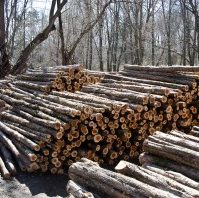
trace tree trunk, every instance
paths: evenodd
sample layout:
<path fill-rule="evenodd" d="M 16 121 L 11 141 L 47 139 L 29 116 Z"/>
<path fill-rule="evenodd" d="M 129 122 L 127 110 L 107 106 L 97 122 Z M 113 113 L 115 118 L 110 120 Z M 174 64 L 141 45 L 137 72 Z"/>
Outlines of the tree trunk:
<path fill-rule="evenodd" d="M 120 161 L 118 165 L 115 168 L 117 171 L 123 174 L 133 178 L 137 179 L 142 182 L 157 188 L 160 189 L 161 189 L 180 197 L 185 197 L 196 196 L 199 192 L 199 191 L 195 190 L 194 188 L 188 187 L 179 183 L 174 180 L 154 172 L 130 163 L 125 161 Z"/>
<path fill-rule="evenodd" d="M 152 65 L 155 66 L 155 34 L 154 30 L 155 26 L 155 19 L 154 14 L 155 16 L 154 9 L 155 9 L 154 6 L 154 0 L 152 0 L 152 30 L 151 34 L 152 40 L 151 45 L 152 43 Z"/>
<path fill-rule="evenodd" d="M 69 180 L 67 185 L 67 189 L 66 187 L 68 193 L 71 194 L 76 198 L 84 198 L 82 197 L 87 198 L 94 198 L 93 194 L 87 191 L 83 188 L 71 180 Z"/>
<path fill-rule="evenodd" d="M 51 11 L 49 19 L 49 23 L 47 27 L 32 40 L 21 53 L 15 65 L 12 69 L 11 74 L 15 75 L 23 73 L 27 70 L 27 62 L 30 55 L 35 48 L 41 43 L 45 40 L 47 39 L 49 34 L 56 29 L 54 23 L 57 17 L 59 16 L 62 9 L 67 2 L 67 0 L 63 0 L 60 6 L 57 10 L 53 16 L 55 5 L 55 0 L 52 1 Z"/>
<path fill-rule="evenodd" d="M 199 170 L 196 169 L 182 164 L 176 162 L 172 160 L 160 157 L 150 154 L 142 153 L 139 157 L 139 161 L 142 165 L 147 164 L 157 164 L 155 165 L 160 166 L 176 172 L 178 172 L 194 180 L 199 181 Z"/>
<path fill-rule="evenodd" d="M 61 42 L 61 49 L 62 61 L 62 65 L 67 65 L 66 55 L 65 50 L 65 42 L 64 37 L 63 26 L 61 13 L 60 13 L 58 18 L 59 20 L 59 34 Z M 60 7 L 60 0 L 57 0 L 57 5 L 59 9 Z"/>
<path fill-rule="evenodd" d="M 77 162 L 70 166 L 69 171 L 69 177 L 76 182 L 84 187 L 88 187 L 96 189 L 104 195 L 108 197 L 122 197 L 120 198 L 134 197 L 138 198 L 145 197 L 157 197 L 161 198 L 172 197 L 178 197 L 173 194 L 153 187 L 139 181 L 133 178 L 130 178 L 126 176 L 104 169 L 100 168 L 97 164 L 91 161 L 86 159 L 83 159 L 79 162 Z"/>
<path fill-rule="evenodd" d="M 5 4 L 5 0 L 1 0 L 3 1 L 0 1 L 0 78 L 2 78 L 8 74 L 10 74 L 9 73 L 11 69 L 11 65 L 9 61 L 9 57 L 7 53 L 6 39 L 5 24 L 5 10 L 4 6 Z"/>

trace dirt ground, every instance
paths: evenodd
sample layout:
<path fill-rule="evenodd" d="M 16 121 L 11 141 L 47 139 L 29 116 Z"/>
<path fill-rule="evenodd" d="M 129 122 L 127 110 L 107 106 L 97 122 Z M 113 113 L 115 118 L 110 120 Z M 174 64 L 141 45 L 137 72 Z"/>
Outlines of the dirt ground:
<path fill-rule="evenodd" d="M 37 173 L 31 174 L 23 173 L 19 173 L 14 179 L 10 181 L 6 181 L 1 178 L 0 179 L 0 197 L 3 198 L 31 198 L 29 197 L 38 198 L 59 197 L 66 197 L 66 186 L 68 179 L 67 175 L 56 175 Z"/>

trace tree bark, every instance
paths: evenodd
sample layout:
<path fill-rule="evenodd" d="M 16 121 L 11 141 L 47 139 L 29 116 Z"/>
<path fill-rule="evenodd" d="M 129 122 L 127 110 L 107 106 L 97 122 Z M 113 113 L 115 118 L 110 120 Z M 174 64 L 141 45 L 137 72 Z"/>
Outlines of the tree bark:
<path fill-rule="evenodd" d="M 157 164 L 155 165 L 160 166 L 176 172 L 178 172 L 196 181 L 199 181 L 199 170 L 196 169 L 185 165 L 181 164 L 169 159 L 159 157 L 151 154 L 143 153 L 139 156 L 139 160 L 142 165 L 151 163 L 152 164 Z"/>
<path fill-rule="evenodd" d="M 67 185 L 66 189 L 68 193 L 68 194 L 72 194 L 75 198 L 80 198 L 84 197 L 85 198 L 94 198 L 93 194 L 92 193 L 87 191 L 83 188 L 71 180 L 69 180 Z"/>
<path fill-rule="evenodd" d="M 194 189 L 199 190 L 199 183 L 187 177 L 180 173 L 174 171 L 168 170 L 165 168 L 158 166 L 154 164 L 148 163 L 150 164 L 145 164 L 141 167 L 143 167 L 153 172 L 158 174 L 172 179 L 186 186 L 187 187 L 193 188 Z"/>
<path fill-rule="evenodd" d="M 109 197 L 122 197 L 157 197 L 161 198 L 172 197 L 178 197 L 173 194 L 153 187 L 139 181 L 133 178 L 129 178 L 129 177 L 118 174 L 105 169 L 100 168 L 97 164 L 89 160 L 85 159 L 82 160 L 84 161 L 74 163 L 69 169 L 69 177 L 73 180 L 79 184 L 84 186 L 88 184 L 89 186 L 87 187 L 94 187 L 100 192 Z M 82 182 L 86 180 L 90 182 L 84 183 Z"/>
<path fill-rule="evenodd" d="M 0 1 L 0 79 L 7 75 L 10 71 L 11 69 L 11 65 L 9 61 L 9 57 L 7 52 L 6 39 L 5 21 L 5 0 L 1 0 L 3 1 Z"/>
<path fill-rule="evenodd" d="M 67 65 L 67 59 L 65 51 L 65 42 L 64 35 L 63 26 L 61 12 L 60 13 L 58 18 L 59 20 L 59 34 L 61 42 L 61 49 L 62 61 L 62 65 Z M 60 0 L 57 0 L 57 6 L 59 10 L 60 7 Z"/>
<path fill-rule="evenodd" d="M 196 151 L 178 146 L 174 144 L 168 143 L 167 142 L 156 138 L 150 137 L 150 140 L 145 140 L 143 145 L 143 149 L 145 152 L 149 152 L 152 154 L 159 156 L 165 157 L 165 158 L 173 160 L 177 162 L 197 169 L 199 166 L 199 155 Z"/>
<path fill-rule="evenodd" d="M 196 196 L 199 192 L 199 191 L 195 190 L 194 188 L 188 187 L 179 183 L 174 180 L 167 177 L 163 176 L 159 174 L 138 166 L 125 161 L 120 161 L 118 165 L 115 168 L 115 170 L 123 174 L 134 178 L 140 181 L 157 188 L 160 189 L 165 190 L 170 193 L 177 195 L 175 196 L 183 197 L 187 197 L 187 198 L 191 196 L 192 197 Z"/>

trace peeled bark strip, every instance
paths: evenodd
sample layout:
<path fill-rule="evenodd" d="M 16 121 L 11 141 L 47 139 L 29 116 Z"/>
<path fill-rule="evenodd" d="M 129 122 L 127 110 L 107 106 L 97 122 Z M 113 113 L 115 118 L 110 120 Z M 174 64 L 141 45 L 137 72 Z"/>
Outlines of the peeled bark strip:
<path fill-rule="evenodd" d="M 176 196 L 183 197 L 193 197 L 197 195 L 198 195 L 199 191 L 198 191 L 193 188 L 188 187 L 174 180 L 169 178 L 153 172 L 142 167 L 140 167 L 138 166 L 125 161 L 120 161 L 118 165 L 115 168 L 115 170 L 123 174 L 134 178 L 140 181 L 152 186 L 166 191 L 176 195 Z"/>
<path fill-rule="evenodd" d="M 77 162 L 70 166 L 69 171 L 69 177 L 73 180 L 78 183 L 78 177 L 83 178 L 86 180 L 89 180 L 94 181 L 94 179 L 98 182 L 104 183 L 102 184 L 107 187 L 105 193 L 104 191 L 102 192 L 107 194 L 107 196 L 112 197 L 111 190 L 112 189 L 117 190 L 122 193 L 123 193 L 124 197 L 151 197 L 149 196 L 156 197 L 168 197 L 172 196 L 173 197 L 178 197 L 168 192 L 157 189 L 132 178 L 127 177 L 110 171 L 105 169 L 100 168 L 100 167 L 91 161 L 86 161 L 88 162 L 82 161 L 84 162 Z M 105 190 L 106 189 L 99 189 L 101 190 Z"/>
<path fill-rule="evenodd" d="M 81 197 L 88 198 L 94 198 L 93 194 L 92 193 L 87 191 L 83 188 L 71 180 L 69 180 L 66 188 L 68 194 L 72 194 L 75 198 L 83 198 Z"/>

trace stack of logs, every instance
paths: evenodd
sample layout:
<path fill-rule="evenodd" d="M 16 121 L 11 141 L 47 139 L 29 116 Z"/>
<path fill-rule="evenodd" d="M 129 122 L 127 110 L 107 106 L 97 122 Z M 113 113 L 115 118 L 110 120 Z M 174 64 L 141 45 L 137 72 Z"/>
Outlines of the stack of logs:
<path fill-rule="evenodd" d="M 82 72 L 80 64 L 74 66 L 57 66 L 56 70 L 51 68 L 44 70 L 38 69 L 28 70 L 26 74 L 14 78 L 12 77 L 0 82 L 3 85 L 0 90 L 0 100 L 10 108 L 0 113 L 0 142 L 5 145 L 8 150 L 15 159 L 22 170 L 32 171 L 39 170 L 44 172 L 49 170 L 53 173 L 62 173 L 64 165 L 70 166 L 74 162 L 83 157 L 93 160 L 101 164 L 115 165 L 119 160 L 131 160 L 137 157 L 142 150 L 142 143 L 148 136 L 156 131 L 161 131 L 165 132 L 172 129 L 178 129 L 187 133 L 192 126 L 198 124 L 197 102 L 198 94 L 198 74 L 193 72 L 199 72 L 199 67 L 164 67 L 125 66 L 123 71 L 118 74 L 86 71 L 87 77 L 92 75 L 96 82 L 104 76 L 104 78 L 101 83 L 81 87 L 81 91 L 71 92 L 66 92 L 54 91 L 50 88 L 50 93 L 46 95 L 41 87 L 47 88 L 56 75 L 56 86 L 63 82 L 57 75 L 62 75 L 70 78 L 74 77 L 76 82 L 76 75 Z M 50 80 L 44 75 L 55 75 Z M 136 72 L 140 67 L 144 72 Z M 5 162 L 6 157 L 2 153 L 2 157 Z M 135 72 L 135 77 L 127 77 L 127 75 L 134 75 Z M 165 73 L 161 73 L 163 67 Z"/>
<path fill-rule="evenodd" d="M 177 128 L 186 132 L 190 131 L 191 127 L 198 124 L 198 114 L 197 110 L 199 106 L 198 100 L 199 72 L 199 67 L 187 66 L 170 66 L 172 67 L 165 66 L 155 67 L 145 66 L 141 66 L 125 65 L 123 71 L 119 73 L 125 76 L 130 77 L 133 82 L 141 83 L 146 88 L 151 87 L 155 94 L 162 95 L 154 90 L 158 88 L 171 90 L 174 93 L 180 93 L 178 94 L 173 94 L 171 98 L 169 94 L 166 101 L 168 101 L 166 107 L 171 106 L 171 111 L 168 113 L 163 106 L 156 110 L 166 112 L 167 112 L 167 119 L 170 124 L 166 124 L 164 127 L 165 131 L 169 131 L 169 130 Z"/>
<path fill-rule="evenodd" d="M 78 198 L 83 197 L 152 197 L 157 197 L 161 198 L 174 197 L 182 197 L 186 198 L 191 197 L 199 197 L 199 157 L 198 153 L 199 149 L 198 142 L 199 144 L 199 127 L 194 127 L 192 131 L 189 135 L 183 133 L 179 131 L 172 131 L 168 134 L 161 132 L 155 132 L 154 135 L 148 137 L 144 142 L 143 148 L 145 153 L 141 154 L 139 159 L 142 166 L 140 166 L 121 160 L 115 168 L 116 173 L 99 167 L 97 163 L 90 161 L 86 159 L 82 159 L 78 162 L 74 163 L 69 169 L 69 176 L 71 180 L 68 182 L 67 189 L 68 194 L 72 197 Z M 190 134 L 196 135 L 196 137 Z"/>
<path fill-rule="evenodd" d="M 153 67 L 145 66 L 125 65 L 123 71 L 119 72 L 119 74 L 114 74 L 106 73 L 100 84 L 84 86 L 82 92 L 90 93 L 99 96 L 129 103 L 132 108 L 135 112 L 136 118 L 138 121 L 138 127 L 135 127 L 139 134 L 145 134 L 145 130 L 151 134 L 157 130 L 161 130 L 168 131 L 172 129 L 178 129 L 185 132 L 190 130 L 191 126 L 198 125 L 198 114 L 197 110 L 199 106 L 198 100 L 198 89 L 199 77 L 197 72 L 199 72 L 199 67 L 178 66 L 166 67 Z"/>
<path fill-rule="evenodd" d="M 0 112 L 0 142 L 6 147 L 8 151 L 16 160 L 21 170 L 32 171 L 40 170 L 44 172 L 49 170 L 53 173 L 63 173 L 63 168 L 84 157 L 91 159 L 100 163 L 115 164 L 120 159 L 128 159 L 137 155 L 136 146 L 127 141 L 133 136 L 130 129 L 124 122 L 133 120 L 133 112 L 127 103 L 106 99 L 99 97 L 81 93 L 61 92 L 53 92 L 47 96 L 39 93 L 36 95 L 23 91 L 13 85 L 8 89 L 0 89 L 0 99 L 4 101 L 12 107 L 7 111 Z M 2 156 L 6 163 L 7 155 Z"/>
<path fill-rule="evenodd" d="M 87 72 L 82 65 L 69 65 L 65 66 L 59 66 L 42 68 L 28 69 L 26 73 L 22 75 L 15 77 L 11 76 L 7 77 L 7 79 L 11 79 L 14 81 L 12 83 L 19 88 L 24 90 L 25 91 L 33 93 L 34 92 L 42 92 L 49 93 L 52 91 L 66 91 L 73 92 L 81 90 L 82 86 L 85 86 L 89 84 L 93 84 L 99 82 L 102 75 L 98 76 L 100 75 L 95 76 L 92 72 Z"/>

